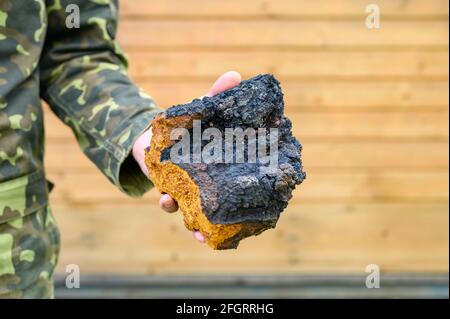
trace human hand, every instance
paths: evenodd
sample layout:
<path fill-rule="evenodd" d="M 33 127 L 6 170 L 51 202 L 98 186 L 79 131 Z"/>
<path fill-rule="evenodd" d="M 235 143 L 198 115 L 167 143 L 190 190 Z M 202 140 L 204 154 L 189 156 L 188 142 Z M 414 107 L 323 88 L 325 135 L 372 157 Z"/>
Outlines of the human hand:
<path fill-rule="evenodd" d="M 206 96 L 213 96 L 236 86 L 241 82 L 241 75 L 237 72 L 233 71 L 229 71 L 220 76 L 215 82 Z M 132 154 L 138 164 L 145 175 L 149 177 L 148 171 L 144 161 L 145 157 L 145 148 L 149 146 L 151 141 L 152 133 L 151 129 L 149 129 L 138 138 L 133 146 Z M 160 198 L 159 204 L 162 209 L 169 213 L 177 212 L 178 208 L 178 205 L 174 199 L 167 194 L 162 194 Z M 200 232 L 194 231 L 193 233 L 195 238 L 200 242 L 204 243 L 204 237 Z"/>

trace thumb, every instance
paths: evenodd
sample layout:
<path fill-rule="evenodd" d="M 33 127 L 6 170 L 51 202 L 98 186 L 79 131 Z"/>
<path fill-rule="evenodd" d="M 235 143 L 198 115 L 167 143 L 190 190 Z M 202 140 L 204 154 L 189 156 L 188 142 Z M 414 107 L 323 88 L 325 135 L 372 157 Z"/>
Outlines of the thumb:
<path fill-rule="evenodd" d="M 220 93 L 232 88 L 238 85 L 241 81 L 241 76 L 238 72 L 234 71 L 228 71 L 219 77 L 212 86 L 210 90 L 207 95 L 208 96 L 213 96 Z"/>

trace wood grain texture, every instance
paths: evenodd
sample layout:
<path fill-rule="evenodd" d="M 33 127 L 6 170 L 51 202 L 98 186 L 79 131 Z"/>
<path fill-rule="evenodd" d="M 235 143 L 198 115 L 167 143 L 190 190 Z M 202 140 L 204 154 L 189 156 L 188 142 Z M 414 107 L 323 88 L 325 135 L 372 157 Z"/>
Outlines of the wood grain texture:
<path fill-rule="evenodd" d="M 448 75 L 448 55 L 446 51 L 400 51 L 396 52 L 388 51 L 314 51 L 288 50 L 264 50 L 256 51 L 235 50 L 226 52 L 218 50 L 195 51 L 191 50 L 175 51 L 159 51 L 134 49 L 127 52 L 130 60 L 130 71 L 137 80 L 182 80 L 188 77 L 192 79 L 203 79 L 211 81 L 219 74 L 225 70 L 237 68 L 246 79 L 258 73 L 275 73 L 279 78 L 289 81 L 297 80 L 306 81 L 325 79 L 346 79 L 350 80 L 361 79 L 370 80 L 379 79 L 383 80 L 396 79 L 445 79 Z"/>
<path fill-rule="evenodd" d="M 171 19 L 191 17 L 204 17 L 219 18 L 226 17 L 237 18 L 260 17 L 265 18 L 286 17 L 326 17 L 347 18 L 351 16 L 365 17 L 365 7 L 374 2 L 369 0 L 316 0 L 312 1 L 306 0 L 279 0 L 275 1 L 261 0 L 229 0 L 225 1 L 217 0 L 203 0 L 199 1 L 183 0 L 150 1 L 146 0 L 130 0 L 121 2 L 121 11 L 124 19 L 138 17 Z M 398 0 L 380 0 L 376 2 L 380 7 L 384 15 L 391 17 L 417 18 L 422 17 L 443 17 L 448 16 L 448 0 L 414 0 L 410 1 Z"/>
<path fill-rule="evenodd" d="M 142 20 L 131 19 L 123 21 L 119 38 L 124 45 L 139 48 L 162 48 L 167 47 L 175 49 L 198 47 L 208 48 L 219 47 L 239 48 L 246 47 L 275 47 L 284 48 L 295 47 L 324 48 L 329 46 L 344 47 L 391 47 L 395 48 L 410 47 L 443 47 L 448 46 L 448 21 L 422 21 L 419 28 L 417 21 L 385 21 L 382 28 L 374 30 L 366 27 L 363 21 L 303 21 L 277 20 L 235 21 L 225 20 L 191 21 L 167 20 L 155 21 L 150 19 Z"/>
<path fill-rule="evenodd" d="M 381 30 L 367 29 L 364 24 L 368 0 L 282 0 L 278 1 L 256 0 L 201 1 L 187 0 L 122 0 L 118 38 L 130 56 L 130 76 L 164 108 L 205 94 L 216 77 L 224 71 L 236 69 L 247 78 L 259 73 L 273 73 L 280 79 L 285 94 L 286 112 L 293 121 L 294 132 L 303 144 L 304 164 L 309 178 L 295 192 L 291 203 L 282 215 L 277 229 L 244 241 L 237 251 L 213 252 L 195 242 L 184 228 L 180 216 L 164 214 L 157 205 L 159 194 L 153 189 L 141 199 L 130 199 L 113 187 L 81 153 L 69 128 L 65 126 L 45 107 L 46 138 L 46 167 L 49 179 L 57 184 L 51 195 L 54 211 L 62 230 L 62 253 L 58 270 L 62 272 L 66 264 L 75 263 L 85 272 L 141 274 L 246 273 L 363 273 L 366 265 L 376 263 L 386 272 L 448 272 L 449 177 L 448 164 L 449 101 L 448 80 L 448 0 L 378 0 L 381 11 Z"/>
<path fill-rule="evenodd" d="M 153 204 L 139 208 L 132 206 L 116 208 L 110 205 L 96 208 L 94 213 L 92 207 L 77 208 L 55 205 L 54 210 L 65 216 L 59 223 L 64 231 L 64 244 L 59 269 L 63 270 L 63 265 L 76 262 L 84 272 L 125 272 L 158 274 L 165 273 L 239 273 L 352 272 L 362 273 L 368 264 L 377 263 L 383 271 L 403 271 L 407 263 L 409 271 L 446 271 L 448 262 L 448 207 L 444 204 L 389 204 L 381 202 L 374 204 L 293 204 L 283 213 L 277 228 L 242 242 L 237 251 L 212 252 L 206 247 L 194 242 L 190 233 L 185 231 L 178 214 L 166 214 Z"/>

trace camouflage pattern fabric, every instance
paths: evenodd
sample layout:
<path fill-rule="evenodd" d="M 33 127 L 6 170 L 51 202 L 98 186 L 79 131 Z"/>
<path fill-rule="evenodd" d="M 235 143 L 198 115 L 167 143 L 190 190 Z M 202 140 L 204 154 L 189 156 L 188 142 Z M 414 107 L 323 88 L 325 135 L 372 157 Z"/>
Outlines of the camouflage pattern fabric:
<path fill-rule="evenodd" d="M 49 207 L 45 207 L 32 214 L 11 220 L 9 222 L 0 224 L 0 298 L 49 298 L 53 297 L 53 289 L 52 278 L 53 270 L 57 261 L 59 249 L 59 232 L 51 211 Z"/>
<path fill-rule="evenodd" d="M 151 120 L 159 111 L 152 99 L 132 83 L 126 72 L 127 60 L 115 39 L 117 26 L 118 2 L 113 0 L 0 0 L 0 292 L 9 290 L 11 296 L 27 296 L 27 294 L 13 291 L 22 289 L 43 271 L 47 271 L 50 280 L 51 270 L 37 266 L 35 274 L 22 281 L 18 269 L 22 269 L 20 258 L 21 245 L 20 238 L 29 237 L 26 250 L 34 251 L 36 260 L 41 260 L 40 254 L 47 255 L 56 250 L 47 238 L 51 237 L 50 233 L 46 234 L 46 228 L 39 228 L 37 220 L 48 208 L 49 184 L 46 180 L 43 166 L 44 150 L 43 116 L 39 98 L 44 99 L 59 118 L 71 127 L 83 152 L 91 159 L 104 175 L 122 191 L 131 196 L 140 196 L 152 186 L 130 154 L 134 142 L 148 127 Z M 80 11 L 80 28 L 67 28 L 66 20 L 71 12 L 65 10 L 71 5 L 76 5 Z M 13 269 L 17 270 L 17 278 L 11 279 Z M 48 251 L 43 250 L 42 242 L 48 244 Z M 42 298 L 49 294 L 43 293 Z M 28 271 L 35 271 L 32 267 Z"/>

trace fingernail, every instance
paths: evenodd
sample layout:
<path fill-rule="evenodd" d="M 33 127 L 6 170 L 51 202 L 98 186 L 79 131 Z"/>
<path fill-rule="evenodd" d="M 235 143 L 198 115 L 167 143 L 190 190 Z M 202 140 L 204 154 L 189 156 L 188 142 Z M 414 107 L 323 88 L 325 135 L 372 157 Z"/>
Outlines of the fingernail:
<path fill-rule="evenodd" d="M 204 237 L 199 231 L 195 231 L 194 233 L 194 237 L 199 241 L 202 243 L 206 242 L 205 241 Z"/>
<path fill-rule="evenodd" d="M 164 202 L 163 204 L 164 208 L 169 209 L 170 209 L 174 208 L 174 204 L 171 202 Z"/>

